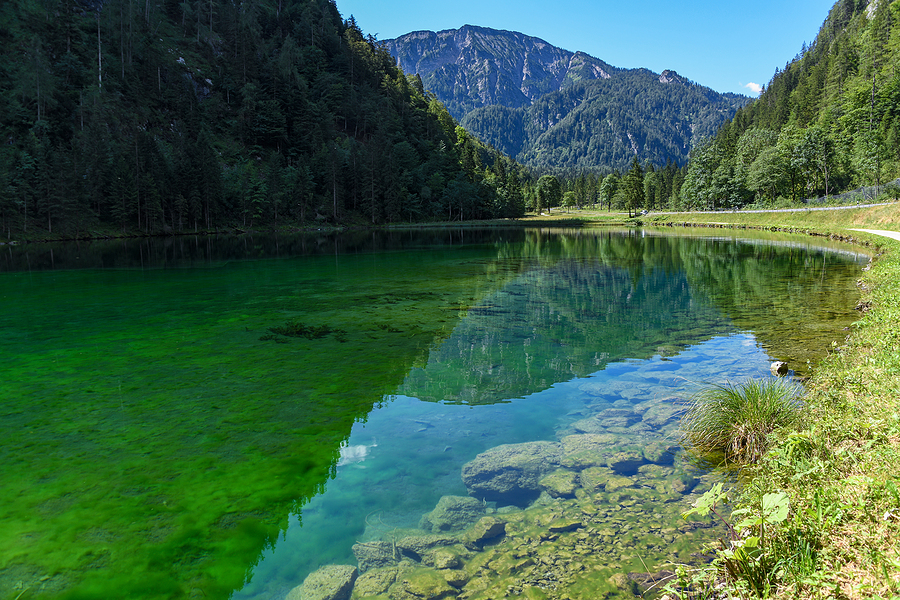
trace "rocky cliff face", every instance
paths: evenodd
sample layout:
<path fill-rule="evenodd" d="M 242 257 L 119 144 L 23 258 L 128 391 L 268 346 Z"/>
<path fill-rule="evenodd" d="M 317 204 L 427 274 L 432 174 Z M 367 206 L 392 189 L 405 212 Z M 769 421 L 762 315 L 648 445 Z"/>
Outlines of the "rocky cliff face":
<path fill-rule="evenodd" d="M 438 32 L 416 31 L 384 43 L 406 73 L 419 73 L 427 89 L 435 92 L 458 120 L 472 108 L 494 105 L 501 105 L 514 108 L 528 106 L 541 96 L 560 89 L 573 82 L 585 79 L 606 79 L 619 70 L 582 52 L 572 52 L 553 46 L 538 38 L 517 33 L 467 25 L 459 29 Z"/>

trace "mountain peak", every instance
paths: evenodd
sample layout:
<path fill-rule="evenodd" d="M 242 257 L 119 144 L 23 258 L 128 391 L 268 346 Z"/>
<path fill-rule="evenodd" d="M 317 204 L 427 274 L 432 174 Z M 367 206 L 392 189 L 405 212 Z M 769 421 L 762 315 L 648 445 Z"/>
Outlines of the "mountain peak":
<path fill-rule="evenodd" d="M 521 107 L 531 105 L 536 98 L 581 80 L 609 78 L 617 69 L 583 52 L 574 53 L 554 46 L 542 39 L 516 32 L 464 24 L 461 28 L 436 32 L 418 31 L 384 42 L 403 70 L 420 75 L 428 88 L 444 101 L 453 116 L 459 119 L 472 108 L 495 105 Z"/>
<path fill-rule="evenodd" d="M 553 46 L 542 39 L 517 32 L 467 25 L 460 28 L 434 32 L 415 32 L 384 42 L 403 70 L 421 76 L 425 88 L 441 101 L 460 124 L 482 140 L 532 166 L 565 169 L 600 169 L 627 168 L 634 156 L 661 165 L 670 160 L 683 165 L 695 136 L 708 136 L 747 99 L 728 98 L 693 83 L 671 69 L 659 74 L 646 69 L 618 69 L 584 52 L 574 52 Z"/>
<path fill-rule="evenodd" d="M 675 83 L 679 83 L 683 84 L 688 83 L 688 80 L 680 76 L 676 71 L 667 69 L 662 72 L 659 76 L 659 82 L 664 84 Z"/>

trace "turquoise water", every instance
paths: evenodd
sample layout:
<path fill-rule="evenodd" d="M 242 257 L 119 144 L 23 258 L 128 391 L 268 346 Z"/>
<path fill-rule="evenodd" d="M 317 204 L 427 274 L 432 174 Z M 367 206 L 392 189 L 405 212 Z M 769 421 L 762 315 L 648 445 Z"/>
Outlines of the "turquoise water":
<path fill-rule="evenodd" d="M 566 490 L 548 483 L 532 491 L 537 498 L 483 502 L 483 515 L 502 516 L 508 533 L 485 548 L 449 544 L 456 557 L 453 595 L 490 598 L 495 586 L 583 597 L 608 586 L 614 572 L 662 568 L 669 560 L 688 561 L 712 529 L 685 530 L 678 516 L 709 481 L 682 461 L 675 442 L 678 404 L 704 384 L 767 374 L 770 360 L 783 358 L 798 372 L 817 359 L 854 319 L 855 277 L 866 258 L 843 248 L 822 249 L 803 240 L 747 240 L 671 237 L 649 232 L 478 230 L 251 238 L 151 240 L 70 246 L 5 248 L 0 275 L 1 414 L 6 431 L 0 450 L 4 510 L 0 514 L 0 597 L 191 597 L 280 598 L 324 564 L 357 564 L 353 544 L 421 537 L 420 520 L 445 496 L 468 496 L 461 474 L 464 464 L 501 445 L 543 441 L 557 445 L 601 435 L 604 458 L 569 460 L 551 475 L 575 482 Z M 505 567 L 508 556 L 579 553 L 580 572 L 552 569 L 554 584 L 534 580 L 536 566 Z M 545 518 L 564 519 L 577 512 L 584 524 L 528 550 Z M 407 580 L 430 576 L 427 564 L 408 558 L 401 568 L 418 569 Z M 627 470 L 609 456 L 634 454 Z M 378 593 L 399 598 L 410 591 L 394 587 Z"/>

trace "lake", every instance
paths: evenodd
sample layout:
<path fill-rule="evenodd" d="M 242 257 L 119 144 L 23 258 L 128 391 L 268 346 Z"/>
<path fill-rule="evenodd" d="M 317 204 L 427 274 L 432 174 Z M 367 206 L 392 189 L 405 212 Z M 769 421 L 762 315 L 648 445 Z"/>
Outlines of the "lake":
<path fill-rule="evenodd" d="M 869 257 L 853 248 L 811 238 L 738 233 L 592 229 L 449 229 L 272 236 L 194 237 L 0 247 L 0 353 L 0 414 L 4 426 L 0 450 L 0 598 L 219 598 L 280 600 L 324 566 L 347 565 L 360 568 L 353 597 L 406 598 L 589 598 L 620 593 L 677 563 L 702 562 L 702 544 L 722 534 L 713 521 L 686 521 L 679 516 L 719 476 L 693 467 L 677 446 L 678 415 L 692 394 L 710 384 L 768 375 L 772 360 L 784 360 L 798 373 L 807 373 L 858 318 L 856 279 Z"/>

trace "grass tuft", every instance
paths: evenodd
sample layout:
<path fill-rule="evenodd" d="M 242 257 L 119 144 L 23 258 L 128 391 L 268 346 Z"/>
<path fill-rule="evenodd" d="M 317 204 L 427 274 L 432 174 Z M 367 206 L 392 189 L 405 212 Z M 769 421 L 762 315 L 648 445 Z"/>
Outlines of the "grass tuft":
<path fill-rule="evenodd" d="M 746 464 L 758 461 L 767 451 L 769 435 L 778 428 L 795 427 L 800 423 L 802 412 L 801 388 L 795 383 L 782 379 L 752 379 L 741 383 L 717 385 L 703 391 L 696 395 L 681 420 L 681 442 L 683 447 L 696 456 L 715 462 Z"/>

